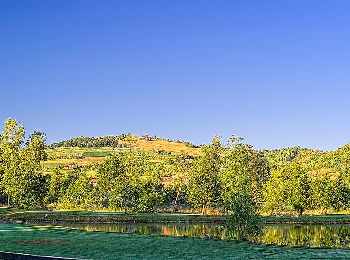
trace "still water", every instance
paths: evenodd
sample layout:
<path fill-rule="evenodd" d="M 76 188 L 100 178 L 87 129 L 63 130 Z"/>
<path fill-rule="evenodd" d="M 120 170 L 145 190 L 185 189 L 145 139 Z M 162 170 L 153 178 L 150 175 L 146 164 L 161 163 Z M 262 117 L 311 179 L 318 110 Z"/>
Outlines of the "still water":
<path fill-rule="evenodd" d="M 350 248 L 350 225 L 308 225 L 299 226 L 295 225 L 267 225 L 262 227 L 260 234 L 253 240 L 257 243 L 296 246 L 311 247 L 334 248 Z M 201 224 L 193 225 L 151 224 L 153 225 L 141 224 L 126 225 L 124 224 L 97 224 L 93 225 L 81 224 L 76 224 L 67 227 L 89 231 L 99 231 L 125 233 L 135 233 L 149 235 L 182 236 L 195 237 L 203 238 L 205 233 L 210 235 L 212 239 L 228 240 L 232 239 L 232 234 L 225 227 L 218 225 L 205 225 Z"/>

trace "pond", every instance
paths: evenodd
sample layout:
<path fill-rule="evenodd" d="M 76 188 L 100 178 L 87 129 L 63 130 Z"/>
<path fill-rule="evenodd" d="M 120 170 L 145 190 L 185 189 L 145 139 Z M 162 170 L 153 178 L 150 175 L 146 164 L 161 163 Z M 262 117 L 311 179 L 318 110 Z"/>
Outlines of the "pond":
<path fill-rule="evenodd" d="M 283 245 L 309 247 L 322 248 L 350 248 L 350 225 L 267 225 L 262 228 L 259 236 L 254 238 L 254 242 L 265 244 Z M 218 225 L 190 224 L 186 225 L 160 224 L 100 224 L 76 224 L 72 225 L 63 225 L 66 227 L 89 231 L 115 232 L 122 233 L 135 233 L 147 235 L 182 236 L 203 238 L 205 234 L 209 234 L 212 239 L 227 240 L 232 239 L 232 234 L 225 227 Z"/>

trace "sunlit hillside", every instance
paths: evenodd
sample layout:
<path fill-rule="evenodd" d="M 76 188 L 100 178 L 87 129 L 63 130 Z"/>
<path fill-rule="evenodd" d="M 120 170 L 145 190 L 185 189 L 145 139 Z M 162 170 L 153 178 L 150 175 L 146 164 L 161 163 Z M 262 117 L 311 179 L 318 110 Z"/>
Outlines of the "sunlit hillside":
<path fill-rule="evenodd" d="M 167 152 L 177 155 L 184 154 L 193 155 L 198 156 L 196 155 L 200 155 L 200 150 L 198 147 L 194 147 L 189 144 L 190 143 L 184 142 L 178 142 L 166 140 L 158 139 L 160 140 L 147 140 L 141 137 L 136 137 L 136 138 L 129 140 L 123 140 L 119 143 L 124 144 L 134 148 L 141 149 L 148 151 Z"/>
<path fill-rule="evenodd" d="M 47 149 L 48 159 L 42 162 L 45 172 L 49 172 L 58 167 L 59 167 L 63 170 L 71 170 L 78 166 L 88 167 L 92 168 L 92 173 L 98 163 L 103 161 L 107 157 L 120 152 L 131 149 L 141 150 L 151 152 L 157 160 L 161 161 L 170 156 L 186 155 L 191 156 L 198 156 L 201 152 L 200 148 L 188 142 L 167 140 L 156 137 L 140 136 L 134 136 L 130 134 L 126 135 L 88 138 L 82 137 L 74 138 L 50 145 Z M 102 147 L 94 147 L 96 144 L 96 140 L 98 140 L 98 146 L 103 145 Z M 107 138 L 109 142 L 106 142 Z"/>

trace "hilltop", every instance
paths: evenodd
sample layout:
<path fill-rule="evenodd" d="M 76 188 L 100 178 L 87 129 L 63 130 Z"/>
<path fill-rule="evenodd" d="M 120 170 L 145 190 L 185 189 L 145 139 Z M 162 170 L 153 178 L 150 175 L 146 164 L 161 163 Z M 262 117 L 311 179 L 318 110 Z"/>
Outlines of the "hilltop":
<path fill-rule="evenodd" d="M 46 150 L 48 154 L 48 159 L 42 163 L 46 172 L 50 172 L 53 168 L 59 166 L 65 169 L 71 169 L 77 166 L 86 166 L 93 165 L 104 160 L 107 157 L 115 153 L 130 149 L 136 149 L 153 153 L 155 158 L 160 160 L 165 157 L 184 155 L 194 157 L 199 156 L 201 153 L 200 147 L 185 141 L 165 139 L 160 137 L 144 135 L 145 136 L 138 136 L 130 134 L 123 134 L 119 135 L 113 135 L 101 137 L 77 137 L 50 144 Z"/>
<path fill-rule="evenodd" d="M 166 139 L 155 136 L 150 136 L 146 135 L 142 136 L 138 136 L 129 134 L 123 134 L 119 135 L 112 135 L 101 137 L 77 137 L 62 141 L 51 144 L 49 148 L 53 150 L 59 148 L 113 148 L 114 150 L 127 148 L 140 149 L 147 151 L 154 151 L 160 153 L 164 152 L 169 153 L 176 155 L 183 154 L 193 155 L 195 156 L 200 154 L 199 146 L 197 146 L 189 142 L 185 141 Z M 97 156 L 91 156 L 94 157 L 99 157 Z"/>

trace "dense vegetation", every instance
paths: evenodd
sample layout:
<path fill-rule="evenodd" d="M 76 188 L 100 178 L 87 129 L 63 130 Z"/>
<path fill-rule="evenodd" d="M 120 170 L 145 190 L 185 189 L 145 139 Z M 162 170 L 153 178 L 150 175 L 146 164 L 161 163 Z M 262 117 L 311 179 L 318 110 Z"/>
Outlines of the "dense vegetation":
<path fill-rule="evenodd" d="M 67 140 L 50 145 L 50 147 L 54 148 L 63 147 L 83 147 L 87 148 L 92 147 L 121 147 L 124 145 L 119 144 L 118 141 L 122 137 L 115 136 L 95 137 L 85 137 L 81 136 L 83 137 L 78 137 Z"/>
<path fill-rule="evenodd" d="M 246 143 L 240 138 L 234 136 L 223 146 L 219 137 L 214 137 L 212 143 L 201 147 L 200 152 L 188 153 L 146 150 L 130 147 L 126 149 L 122 144 L 127 139 L 136 139 L 130 135 L 111 136 L 94 138 L 80 137 L 54 144 L 49 150 L 45 143 L 45 135 L 39 132 L 33 132 L 26 141 L 24 128 L 12 119 L 5 122 L 0 139 L 0 201 L 21 208 L 81 209 L 149 212 L 156 211 L 196 211 L 205 214 L 227 214 L 246 217 L 248 225 L 255 222 L 248 220 L 258 213 L 277 214 L 294 214 L 301 215 L 306 211 L 317 211 L 321 212 L 346 210 L 350 209 L 350 144 L 331 153 L 298 147 L 267 151 L 261 151 Z M 52 159 L 55 149 L 71 149 L 72 146 L 82 149 L 78 158 L 84 158 L 84 154 L 91 156 L 88 164 L 75 164 L 71 167 L 64 167 L 60 164 L 47 166 L 47 158 Z M 152 144 L 153 139 L 145 136 L 141 138 Z M 99 160 L 92 159 L 96 153 Z M 243 229 L 250 228 L 241 223 Z"/>

